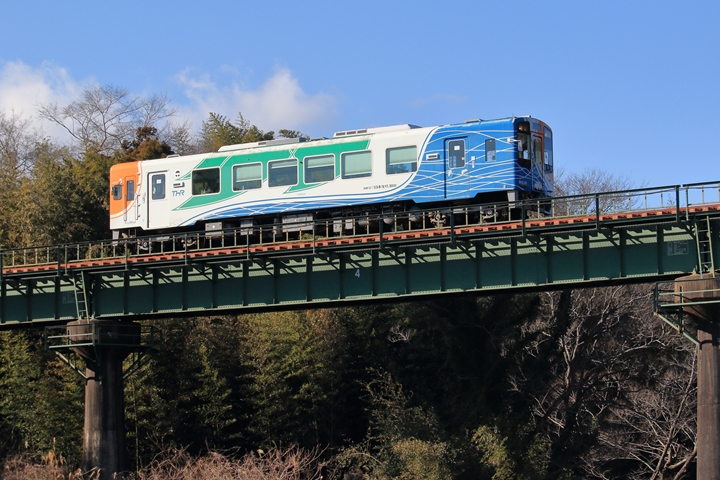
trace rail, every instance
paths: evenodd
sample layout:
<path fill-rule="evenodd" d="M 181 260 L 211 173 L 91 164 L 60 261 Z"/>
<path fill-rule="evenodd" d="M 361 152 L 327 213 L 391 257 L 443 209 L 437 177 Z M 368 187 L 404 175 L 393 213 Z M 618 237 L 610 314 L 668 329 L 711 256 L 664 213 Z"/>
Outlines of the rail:
<path fill-rule="evenodd" d="M 687 220 L 699 207 L 710 206 L 716 210 L 720 204 L 720 181 L 708 182 L 519 201 L 451 207 L 446 206 L 407 212 L 379 214 L 341 219 L 343 223 L 352 227 L 338 234 L 333 227 L 339 219 L 333 219 L 237 228 L 215 231 L 146 236 L 124 239 L 0 250 L 0 275 L 26 272 L 30 269 L 66 271 L 75 267 L 110 261 L 125 263 L 158 256 L 198 254 L 230 248 L 240 249 L 249 255 L 251 251 L 262 252 L 278 252 L 280 246 L 305 245 L 316 246 L 345 244 L 371 236 L 380 243 L 405 238 L 420 238 L 424 233 L 441 232 L 452 237 L 473 228 L 491 231 L 516 230 L 522 232 L 549 226 L 562 225 L 564 219 L 585 222 L 599 228 L 607 221 L 621 222 L 625 215 L 630 222 L 641 213 L 676 221 Z M 553 214 L 540 216 L 535 212 L 549 209 Z"/>

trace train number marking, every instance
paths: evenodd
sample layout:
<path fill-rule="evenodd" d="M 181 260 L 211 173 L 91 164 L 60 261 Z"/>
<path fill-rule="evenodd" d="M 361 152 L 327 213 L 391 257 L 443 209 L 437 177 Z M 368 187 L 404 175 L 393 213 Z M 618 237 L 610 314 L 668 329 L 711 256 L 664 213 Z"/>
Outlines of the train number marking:
<path fill-rule="evenodd" d="M 357 269 L 355 273 L 355 277 L 360 278 L 360 269 Z"/>

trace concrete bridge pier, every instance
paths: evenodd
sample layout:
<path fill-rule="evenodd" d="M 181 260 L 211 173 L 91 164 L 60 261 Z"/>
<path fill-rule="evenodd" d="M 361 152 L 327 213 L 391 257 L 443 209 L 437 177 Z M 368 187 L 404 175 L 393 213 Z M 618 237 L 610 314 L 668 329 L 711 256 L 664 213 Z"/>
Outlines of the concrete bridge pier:
<path fill-rule="evenodd" d="M 675 284 L 676 302 L 684 304 L 683 311 L 693 316 L 698 326 L 697 339 L 699 343 L 697 380 L 698 384 L 697 403 L 697 480 L 720 480 L 720 277 L 707 277 L 701 278 L 698 274 L 677 279 Z"/>
<path fill-rule="evenodd" d="M 136 323 L 92 320 L 72 322 L 66 326 L 70 349 L 83 358 L 87 366 L 86 370 L 83 454 L 83 470 L 87 475 L 100 480 L 111 479 L 114 473 L 127 471 L 126 437 L 124 411 L 124 386 L 122 365 L 125 358 L 140 347 L 140 325 Z"/>

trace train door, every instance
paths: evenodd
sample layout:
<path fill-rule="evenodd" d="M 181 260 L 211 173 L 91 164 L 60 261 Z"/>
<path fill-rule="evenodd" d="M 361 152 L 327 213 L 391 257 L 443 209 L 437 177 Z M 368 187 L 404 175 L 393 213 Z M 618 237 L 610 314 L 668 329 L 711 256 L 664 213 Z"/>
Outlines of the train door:
<path fill-rule="evenodd" d="M 532 185 L 533 191 L 539 192 L 543 192 L 544 180 L 544 158 L 543 135 L 541 131 L 532 131 L 532 163 L 531 167 L 532 173 Z"/>
<path fill-rule="evenodd" d="M 170 215 L 169 208 L 167 182 L 167 171 L 161 172 L 153 172 L 149 173 L 147 178 L 148 184 L 148 203 L 147 228 L 152 229 L 163 228 L 168 226 Z"/>
<path fill-rule="evenodd" d="M 466 174 L 468 170 L 466 164 L 467 143 L 466 138 L 447 139 L 445 143 L 446 170 L 445 177 L 445 197 L 448 199 L 461 198 L 467 195 L 467 178 Z"/>

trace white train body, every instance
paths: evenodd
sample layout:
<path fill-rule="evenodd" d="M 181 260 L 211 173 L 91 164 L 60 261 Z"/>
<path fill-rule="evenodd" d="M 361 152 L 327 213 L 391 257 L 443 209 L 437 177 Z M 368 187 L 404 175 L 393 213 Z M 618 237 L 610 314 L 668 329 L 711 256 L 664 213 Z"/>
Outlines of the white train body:
<path fill-rule="evenodd" d="M 480 200 L 497 201 L 552 196 L 552 133 L 544 123 L 529 117 L 513 117 L 494 121 L 473 121 L 462 124 L 423 128 L 405 125 L 336 133 L 334 137 L 313 140 L 287 139 L 222 147 L 219 152 L 124 163 L 113 166 L 110 175 L 110 225 L 115 237 L 139 235 L 144 233 L 187 231 L 306 221 L 328 218 L 335 219 L 374 212 L 399 211 L 443 204 L 456 205 Z"/>

